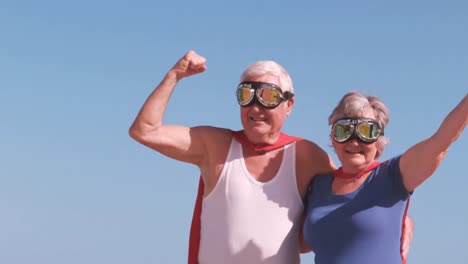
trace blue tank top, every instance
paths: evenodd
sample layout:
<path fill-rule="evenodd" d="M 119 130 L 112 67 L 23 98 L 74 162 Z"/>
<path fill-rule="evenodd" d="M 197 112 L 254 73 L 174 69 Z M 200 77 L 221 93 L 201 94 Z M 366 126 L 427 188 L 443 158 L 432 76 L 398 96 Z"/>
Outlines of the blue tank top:
<path fill-rule="evenodd" d="M 308 192 L 306 219 L 304 225 L 304 237 L 309 247 L 315 252 L 315 264 L 393 264 L 402 263 L 400 251 L 400 241 L 402 230 L 402 223 L 408 200 L 410 195 L 403 184 L 399 166 L 400 156 L 382 163 L 378 168 L 374 169 L 366 180 L 358 189 L 351 193 L 343 195 L 335 195 L 331 191 L 333 175 L 316 176 Z"/>

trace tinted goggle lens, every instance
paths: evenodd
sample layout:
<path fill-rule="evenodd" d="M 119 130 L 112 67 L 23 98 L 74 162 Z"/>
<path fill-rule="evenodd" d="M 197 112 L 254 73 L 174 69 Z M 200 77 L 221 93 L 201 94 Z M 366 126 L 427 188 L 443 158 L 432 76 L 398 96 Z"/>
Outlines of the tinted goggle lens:
<path fill-rule="evenodd" d="M 359 123 L 356 128 L 358 136 L 364 140 L 373 141 L 377 140 L 380 135 L 380 130 L 376 124 L 369 122 L 362 122 L 364 123 Z"/>
<path fill-rule="evenodd" d="M 250 102 L 254 96 L 254 92 L 255 92 L 253 89 L 244 87 L 239 87 L 236 92 L 237 98 L 239 105 L 244 106 L 250 103 Z"/>
<path fill-rule="evenodd" d="M 263 87 L 256 90 L 257 101 L 258 99 L 262 105 L 269 107 L 278 105 L 281 101 L 282 99 L 281 95 L 279 91 L 273 88 L 267 87 Z"/>
<path fill-rule="evenodd" d="M 335 140 L 342 141 L 346 140 L 347 139 L 352 135 L 354 128 L 352 124 L 350 123 L 344 123 L 339 121 L 339 122 L 336 123 L 333 128 L 333 134 L 335 138 Z"/>
<path fill-rule="evenodd" d="M 379 125 L 376 121 L 368 119 L 339 119 L 334 125 L 332 129 L 334 140 L 338 143 L 344 143 L 351 139 L 358 139 L 365 143 L 372 143 L 376 141 L 383 133 Z"/>

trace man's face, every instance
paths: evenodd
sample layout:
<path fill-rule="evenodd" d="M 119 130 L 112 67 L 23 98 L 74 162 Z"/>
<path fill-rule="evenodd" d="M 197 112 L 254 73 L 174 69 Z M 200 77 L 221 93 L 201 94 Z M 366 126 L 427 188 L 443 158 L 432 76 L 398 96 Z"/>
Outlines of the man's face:
<path fill-rule="evenodd" d="M 284 101 L 274 109 L 270 109 L 263 107 L 257 103 L 244 107 L 240 107 L 241 119 L 244 131 L 251 142 L 257 144 L 271 144 L 275 142 L 289 113 L 291 112 L 294 98 L 287 101 Z M 264 82 L 273 84 L 281 87 L 278 77 L 271 75 L 264 75 L 262 76 L 252 77 L 242 81 Z"/>

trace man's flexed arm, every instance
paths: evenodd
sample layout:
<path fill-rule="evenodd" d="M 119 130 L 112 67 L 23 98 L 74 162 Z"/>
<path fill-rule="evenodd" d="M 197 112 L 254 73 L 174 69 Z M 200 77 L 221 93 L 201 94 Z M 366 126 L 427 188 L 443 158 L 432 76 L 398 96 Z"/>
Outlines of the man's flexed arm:
<path fill-rule="evenodd" d="M 130 136 L 139 142 L 169 157 L 179 160 L 192 163 L 196 163 L 197 153 L 203 151 L 202 143 L 196 138 L 198 133 L 187 127 L 174 125 L 163 125 L 163 118 L 169 99 L 175 87 L 180 80 L 186 77 L 206 71 L 205 58 L 199 55 L 193 51 L 189 51 L 169 70 L 161 82 L 147 99 L 129 130 Z M 195 145 L 200 143 L 200 146 Z"/>

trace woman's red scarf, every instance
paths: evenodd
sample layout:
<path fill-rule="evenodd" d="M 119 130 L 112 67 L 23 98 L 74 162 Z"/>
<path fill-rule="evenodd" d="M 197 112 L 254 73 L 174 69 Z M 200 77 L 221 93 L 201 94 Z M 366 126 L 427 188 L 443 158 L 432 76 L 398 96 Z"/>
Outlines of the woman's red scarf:
<path fill-rule="evenodd" d="M 200 238 L 201 224 L 202 198 L 203 200 L 204 186 L 203 181 L 201 176 L 200 176 L 197 195 L 195 203 L 191 226 L 190 233 L 189 243 L 188 264 L 198 264 L 198 258 Z M 302 140 L 302 138 L 286 135 L 288 134 L 280 133 L 278 140 L 274 144 L 270 145 L 265 145 L 259 146 L 252 143 L 248 139 L 242 130 L 240 131 L 232 131 L 234 137 L 242 146 L 252 150 L 259 153 L 263 154 L 269 151 L 277 149 L 297 141 Z"/>
<path fill-rule="evenodd" d="M 333 172 L 332 174 L 334 177 L 346 179 L 357 178 L 359 178 L 366 174 L 367 172 L 371 171 L 377 167 L 382 163 L 380 162 L 374 161 L 367 167 L 362 171 L 356 174 L 344 173 L 342 167 L 334 171 Z"/>

